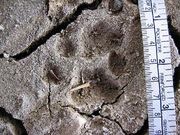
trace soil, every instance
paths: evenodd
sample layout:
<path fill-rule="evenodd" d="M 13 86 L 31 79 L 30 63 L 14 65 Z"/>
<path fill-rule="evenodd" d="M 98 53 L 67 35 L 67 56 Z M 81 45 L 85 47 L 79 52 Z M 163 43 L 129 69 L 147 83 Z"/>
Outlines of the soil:
<path fill-rule="evenodd" d="M 140 20 L 137 0 L 1 0 L 0 3 L 0 94 L 0 134 L 5 135 L 108 135 L 144 135 L 148 133 L 148 124 L 144 70 L 143 47 Z M 180 41 L 180 0 L 166 0 L 169 30 L 171 39 L 172 60 L 174 72 L 174 84 L 176 100 L 177 126 L 177 134 L 180 134 L 180 115 L 179 111 L 180 107 L 180 59 L 179 55 Z"/>

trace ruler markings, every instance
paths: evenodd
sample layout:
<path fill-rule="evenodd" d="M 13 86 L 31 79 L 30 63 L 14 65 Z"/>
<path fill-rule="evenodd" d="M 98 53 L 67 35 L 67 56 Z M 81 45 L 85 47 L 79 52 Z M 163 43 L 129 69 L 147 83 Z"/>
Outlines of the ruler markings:
<path fill-rule="evenodd" d="M 167 20 L 167 18 L 164 18 L 160 19 L 154 19 L 154 21 L 165 20 Z"/>
<path fill-rule="evenodd" d="M 161 124 L 161 129 L 163 129 L 163 117 L 161 114 L 161 123 L 158 124 Z M 157 72 L 158 79 L 159 77 L 159 67 L 157 64 L 157 68 L 158 72 L 157 70 L 158 74 Z M 155 44 L 157 45 L 157 38 L 158 37 L 154 36 L 155 40 Z M 156 57 L 158 60 L 158 52 L 156 47 Z M 162 102 L 160 98 L 159 102 L 160 100 L 160 108 L 162 108 Z M 161 87 L 160 89 L 160 83 L 159 86 L 159 95 L 161 93 L 160 91 Z M 151 5 L 151 8 L 153 8 L 152 1 L 150 5 Z M 152 10 L 152 16 L 154 16 L 154 12 Z M 154 29 L 154 33 L 156 33 L 155 27 Z M 155 22 L 153 21 L 154 26 L 155 26 Z M 161 131 L 163 135 L 163 130 L 161 130 Z M 154 18 L 153 19 L 154 21 Z"/>
<path fill-rule="evenodd" d="M 172 75 L 171 53 L 170 46 L 169 34 L 167 20 L 166 9 L 165 5 L 164 0 L 139 0 L 139 7 L 141 20 L 142 26 L 141 24 L 142 31 L 144 51 L 144 57 L 146 81 L 146 90 L 148 111 L 149 125 L 149 135 L 175 135 L 176 131 L 176 124 L 175 120 L 176 120 L 175 110 L 174 95 Z"/>
<path fill-rule="evenodd" d="M 172 52 L 163 52 L 164 54 L 168 54 Z"/>

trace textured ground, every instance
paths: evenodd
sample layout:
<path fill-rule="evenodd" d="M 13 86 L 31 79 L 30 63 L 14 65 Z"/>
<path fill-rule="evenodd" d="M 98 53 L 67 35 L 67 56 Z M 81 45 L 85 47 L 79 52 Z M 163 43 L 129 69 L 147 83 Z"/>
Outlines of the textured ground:
<path fill-rule="evenodd" d="M 27 135 L 111 135 L 123 135 L 130 134 L 143 135 L 147 133 L 147 118 L 143 61 L 143 52 L 139 14 L 136 0 L 51 0 L 0 0 L 0 77 L 0 135 Z M 178 50 L 180 46 L 180 4 L 179 0 L 166 0 L 167 9 L 169 21 L 169 29 L 172 41 L 173 66 L 175 70 L 174 79 L 176 98 L 176 102 L 178 130 L 180 131 L 180 116 L 179 112 L 180 106 L 180 97 L 179 82 L 180 70 L 178 66 L 180 61 Z M 84 88 L 75 89 L 80 85 Z"/>

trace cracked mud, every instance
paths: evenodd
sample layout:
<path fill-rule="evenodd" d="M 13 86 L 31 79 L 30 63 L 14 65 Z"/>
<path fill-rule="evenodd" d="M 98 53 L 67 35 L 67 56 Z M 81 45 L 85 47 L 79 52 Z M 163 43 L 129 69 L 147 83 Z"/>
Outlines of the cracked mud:
<path fill-rule="evenodd" d="M 145 83 L 143 61 L 143 52 L 139 14 L 137 4 L 137 0 L 38 0 L 23 0 L 19 1 L 15 0 L 10 1 L 0 0 L 0 62 L 1 66 L 0 71 L 0 134 L 7 135 L 101 135 L 144 135 L 148 133 L 148 123 L 146 105 Z M 180 80 L 179 69 L 180 59 L 178 51 L 179 50 L 180 14 L 180 2 L 177 0 L 166 0 L 169 26 L 169 30 L 171 38 L 173 69 L 174 67 L 174 84 L 176 96 L 177 124 L 180 120 L 179 108 L 180 110 L 180 92 L 179 88 Z M 178 124 L 178 135 L 180 127 Z"/>

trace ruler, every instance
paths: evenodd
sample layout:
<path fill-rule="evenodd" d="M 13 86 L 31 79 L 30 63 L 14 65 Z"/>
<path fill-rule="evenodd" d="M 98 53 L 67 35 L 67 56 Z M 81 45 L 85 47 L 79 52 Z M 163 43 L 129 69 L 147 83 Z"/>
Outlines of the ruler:
<path fill-rule="evenodd" d="M 166 9 L 164 0 L 138 0 L 141 22 L 142 35 L 143 39 L 144 59 L 145 66 L 146 86 L 147 103 L 149 128 L 149 135 L 176 135 L 176 124 L 175 103 L 174 99 L 173 76 L 173 71 L 172 69 L 171 58 L 170 41 L 168 29 Z"/>

